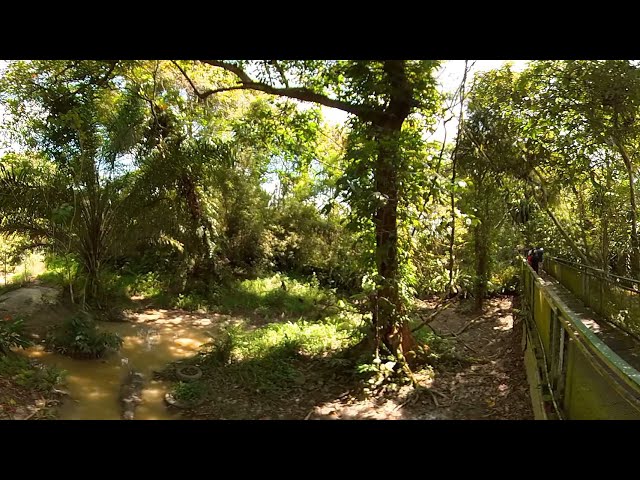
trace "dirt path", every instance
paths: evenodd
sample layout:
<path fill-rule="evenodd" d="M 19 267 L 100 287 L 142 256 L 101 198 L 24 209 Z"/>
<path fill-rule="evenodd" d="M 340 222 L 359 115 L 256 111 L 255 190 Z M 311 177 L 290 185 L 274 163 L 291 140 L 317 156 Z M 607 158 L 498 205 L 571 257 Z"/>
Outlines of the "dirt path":
<path fill-rule="evenodd" d="M 421 384 L 428 387 L 432 393 L 425 391 L 418 395 L 408 393 L 409 388 L 401 389 L 398 394 L 375 399 L 360 399 L 349 396 L 318 405 L 310 412 L 309 419 L 476 419 L 533 419 L 532 411 L 520 342 L 522 333 L 520 322 L 514 326 L 513 307 L 513 297 L 504 296 L 489 300 L 482 316 L 465 311 L 466 304 L 459 304 L 444 311 L 432 324 L 433 329 L 440 335 L 458 332 L 467 327 L 457 338 L 455 349 L 459 353 L 472 358 L 469 364 L 446 364 L 438 366 L 433 377 L 423 378 Z M 434 303 L 425 302 L 426 311 L 434 307 Z"/>
<path fill-rule="evenodd" d="M 456 333 L 467 327 L 457 338 L 454 348 L 456 355 L 472 359 L 466 362 L 438 362 L 434 372 L 416 375 L 422 385 L 430 388 L 417 394 L 407 386 L 394 393 L 368 399 L 363 395 L 361 386 L 349 370 L 327 369 L 325 364 L 318 360 L 300 359 L 296 366 L 300 375 L 299 385 L 280 398 L 249 390 L 241 384 L 233 384 L 220 375 L 213 375 L 210 381 L 216 383 L 217 395 L 205 404 L 185 413 L 186 417 L 196 419 L 454 419 L 533 419 L 521 347 L 521 324 L 514 325 L 513 298 L 504 296 L 489 300 L 482 316 L 467 312 L 465 304 L 459 304 L 444 311 L 432 325 L 439 334 Z M 425 301 L 426 313 L 436 305 Z"/>
<path fill-rule="evenodd" d="M 443 401 L 441 407 L 447 417 L 454 419 L 533 419 L 533 415 L 526 376 L 521 343 L 523 326 L 521 322 L 514 324 L 513 306 L 514 298 L 505 296 L 490 299 L 482 316 L 461 312 L 461 308 L 451 311 L 446 311 L 433 324 L 434 329 L 441 334 L 457 332 L 468 325 L 467 329 L 458 337 L 458 347 L 465 350 L 476 359 L 472 364 L 458 369 L 442 370 L 433 383 L 433 387 L 445 395 L 447 402 Z"/>

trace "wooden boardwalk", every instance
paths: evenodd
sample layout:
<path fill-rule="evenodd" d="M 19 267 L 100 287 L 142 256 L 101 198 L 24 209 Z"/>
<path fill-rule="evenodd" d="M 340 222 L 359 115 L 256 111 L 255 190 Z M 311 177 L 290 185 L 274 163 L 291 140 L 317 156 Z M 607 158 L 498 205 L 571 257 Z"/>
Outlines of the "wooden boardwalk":
<path fill-rule="evenodd" d="M 599 316 L 589 308 L 585 306 L 583 302 L 575 297 L 571 292 L 550 275 L 541 271 L 539 275 L 544 285 L 561 299 L 576 315 L 582 322 L 586 326 L 623 359 L 637 370 L 640 370 L 640 345 L 637 340 Z"/>

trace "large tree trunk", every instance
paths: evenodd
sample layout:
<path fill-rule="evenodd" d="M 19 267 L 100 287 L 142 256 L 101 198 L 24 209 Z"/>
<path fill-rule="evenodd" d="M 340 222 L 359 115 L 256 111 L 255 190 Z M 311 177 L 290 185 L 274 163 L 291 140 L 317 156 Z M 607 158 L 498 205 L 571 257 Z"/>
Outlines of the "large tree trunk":
<path fill-rule="evenodd" d="M 403 319 L 404 309 L 403 301 L 399 293 L 398 235 L 397 214 L 399 195 L 398 168 L 400 151 L 397 139 L 399 131 L 387 130 L 378 137 L 379 144 L 378 155 L 375 168 L 376 188 L 384 200 L 375 213 L 376 265 L 380 280 L 373 311 L 374 327 L 376 335 L 376 346 L 382 343 L 394 354 L 403 356 L 416 346 L 408 323 Z"/>
<path fill-rule="evenodd" d="M 216 60 L 201 60 L 201 62 L 227 70 L 237 77 L 239 85 L 200 92 L 179 64 L 174 62 L 200 99 L 204 99 L 218 92 L 235 89 L 251 89 L 337 108 L 357 116 L 364 122 L 369 122 L 373 127 L 377 149 L 374 171 L 376 188 L 383 201 L 374 214 L 376 241 L 376 266 L 380 277 L 372 311 L 377 347 L 383 342 L 394 354 L 401 354 L 411 347 L 413 342 L 407 323 L 402 320 L 402 304 L 399 291 L 397 211 L 400 198 L 398 172 L 402 167 L 399 141 L 403 123 L 417 102 L 413 97 L 413 88 L 407 77 L 405 60 L 387 60 L 382 63 L 389 90 L 388 102 L 384 110 L 366 105 L 357 105 L 345 101 L 333 99 L 306 88 L 279 88 L 254 80 L 239 66 L 228 62 Z"/>
<path fill-rule="evenodd" d="M 383 198 L 383 203 L 377 210 L 375 216 L 376 258 L 376 265 L 380 280 L 377 296 L 376 307 L 374 311 L 374 326 L 376 330 L 377 343 L 382 341 L 394 354 L 403 343 L 403 332 L 398 320 L 402 312 L 402 307 L 398 289 L 398 248 L 397 225 L 398 189 L 397 171 L 394 164 L 398 154 L 397 143 L 392 140 L 396 132 L 386 130 L 379 138 L 379 151 L 375 168 L 376 188 Z"/>
<path fill-rule="evenodd" d="M 474 288 L 475 308 L 477 311 L 481 311 L 483 307 L 485 298 L 487 291 L 487 269 L 488 263 L 487 246 L 482 224 L 480 224 L 474 227 L 474 245 L 476 264 L 476 275 Z"/>
<path fill-rule="evenodd" d="M 450 222 L 451 222 L 448 253 L 449 257 L 449 262 L 448 267 L 449 275 L 447 291 L 449 296 L 453 296 L 453 282 L 454 262 L 455 258 L 454 254 L 455 240 L 456 212 L 455 205 L 456 205 L 455 198 L 455 190 L 454 190 L 456 178 L 457 155 L 454 153 L 452 160 L 452 173 L 451 182 L 452 188 L 450 196 Z"/>
<path fill-rule="evenodd" d="M 377 345 L 383 342 L 392 353 L 402 355 L 413 348 L 414 342 L 407 322 L 402 319 L 403 305 L 399 293 L 398 244 L 397 212 L 400 195 L 399 188 L 398 171 L 402 164 L 400 145 L 400 133 L 404 122 L 410 111 L 412 103 L 412 92 L 406 77 L 404 61 L 386 61 L 384 69 L 388 76 L 392 93 L 383 121 L 376 123 L 378 152 L 374 172 L 377 192 L 381 194 L 382 204 L 377 210 L 374 217 L 376 240 L 376 264 L 380 279 L 373 314 Z"/>

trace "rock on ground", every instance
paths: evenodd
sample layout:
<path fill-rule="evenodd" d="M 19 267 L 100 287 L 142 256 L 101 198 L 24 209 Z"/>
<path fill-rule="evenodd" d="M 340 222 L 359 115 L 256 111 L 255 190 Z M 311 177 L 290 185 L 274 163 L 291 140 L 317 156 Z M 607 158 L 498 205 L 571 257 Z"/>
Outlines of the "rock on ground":
<path fill-rule="evenodd" d="M 28 315 L 32 314 L 38 310 L 44 305 L 56 303 L 59 296 L 59 291 L 53 288 L 37 285 L 25 287 L 5 293 L 0 298 L 0 315 L 4 317 L 6 315 Z"/>

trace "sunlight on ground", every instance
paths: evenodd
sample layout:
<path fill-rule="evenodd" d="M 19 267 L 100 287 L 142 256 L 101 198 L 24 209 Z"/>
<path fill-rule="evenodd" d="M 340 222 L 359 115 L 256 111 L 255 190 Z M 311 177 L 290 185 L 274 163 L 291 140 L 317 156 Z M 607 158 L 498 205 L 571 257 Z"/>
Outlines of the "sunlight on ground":
<path fill-rule="evenodd" d="M 495 330 L 504 331 L 508 331 L 512 329 L 513 327 L 513 318 L 511 314 L 510 314 L 500 317 L 497 318 L 499 324 L 492 328 Z"/>
<path fill-rule="evenodd" d="M 593 320 L 580 315 L 580 318 L 583 323 L 593 332 L 597 334 L 597 333 L 601 333 L 602 329 L 600 325 Z"/>
<path fill-rule="evenodd" d="M 409 402 L 414 400 L 412 396 L 415 392 L 412 386 L 406 385 L 399 388 L 396 398 L 386 398 L 381 402 L 377 399 L 367 398 L 355 401 L 353 399 L 346 405 L 339 401 L 332 401 L 323 403 L 313 408 L 309 416 L 315 419 L 327 419 L 331 420 L 346 419 L 374 420 L 395 419 L 402 419 L 406 417 L 403 408 Z M 436 375 L 430 368 L 414 373 L 414 377 L 420 386 L 430 390 L 433 386 Z M 433 419 L 442 417 L 436 415 Z M 419 401 L 433 401 L 423 399 Z M 423 394 L 429 396 L 428 392 Z"/>

